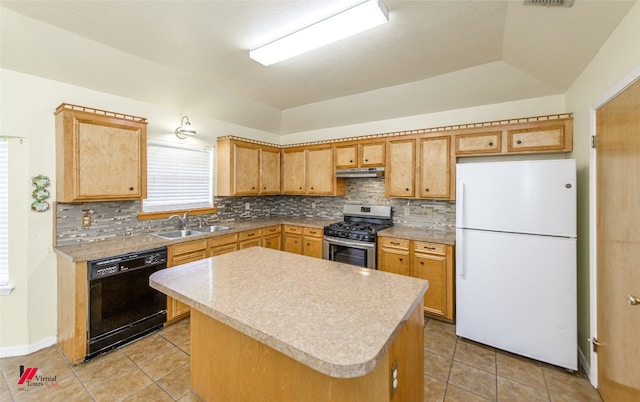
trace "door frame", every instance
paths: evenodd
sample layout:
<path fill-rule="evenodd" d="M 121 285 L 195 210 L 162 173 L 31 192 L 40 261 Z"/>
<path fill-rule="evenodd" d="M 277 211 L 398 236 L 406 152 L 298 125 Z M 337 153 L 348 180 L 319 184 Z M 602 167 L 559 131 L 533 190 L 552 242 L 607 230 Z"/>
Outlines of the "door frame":
<path fill-rule="evenodd" d="M 596 148 L 590 148 L 589 165 L 589 183 L 590 187 L 589 196 L 589 246 L 590 276 L 589 280 L 590 292 L 590 333 L 592 338 L 597 338 L 597 242 L 596 213 L 597 209 L 596 200 L 596 167 L 597 162 L 596 157 Z M 589 112 L 589 131 L 591 136 L 596 136 L 596 114 L 597 110 L 640 79 L 640 66 L 638 66 L 629 73 L 608 90 L 595 102 L 592 105 Z M 598 388 L 598 362 L 597 353 L 593 352 L 593 347 L 589 348 L 590 358 L 589 373 L 587 373 L 591 383 L 594 387 Z"/>

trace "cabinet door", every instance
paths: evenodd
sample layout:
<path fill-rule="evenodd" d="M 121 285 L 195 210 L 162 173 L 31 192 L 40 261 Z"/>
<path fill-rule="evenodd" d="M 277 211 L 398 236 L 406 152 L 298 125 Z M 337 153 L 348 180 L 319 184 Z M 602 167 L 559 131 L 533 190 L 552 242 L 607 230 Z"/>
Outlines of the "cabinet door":
<path fill-rule="evenodd" d="M 357 153 L 357 145 L 353 144 L 354 145 L 336 146 L 335 151 L 335 161 L 336 169 L 354 168 L 358 166 Z"/>
<path fill-rule="evenodd" d="M 564 125 L 548 127 L 538 127 L 516 130 L 509 130 L 507 133 L 507 152 L 525 152 L 542 151 L 563 150 L 565 147 L 565 142 Z"/>
<path fill-rule="evenodd" d="M 448 312 L 447 309 L 447 265 L 445 256 L 415 253 L 412 263 L 412 276 L 429 281 L 429 288 L 424 297 L 424 306 L 425 312 L 446 318 Z"/>
<path fill-rule="evenodd" d="M 387 148 L 388 153 L 385 180 L 385 186 L 388 197 L 414 197 L 415 193 L 415 169 L 416 165 L 415 156 L 415 149 L 416 143 L 414 139 L 408 140 L 389 140 Z"/>
<path fill-rule="evenodd" d="M 408 250 L 392 249 L 383 247 L 379 249 L 378 258 L 378 270 L 409 276 L 410 274 L 410 263 L 409 252 Z"/>
<path fill-rule="evenodd" d="M 385 163 L 385 142 L 378 142 L 376 143 L 368 143 L 359 145 L 360 152 L 359 153 L 359 167 L 383 167 Z"/>
<path fill-rule="evenodd" d="M 284 233 L 284 251 L 285 251 L 297 254 L 302 254 L 302 237 L 300 234 L 290 233 Z"/>
<path fill-rule="evenodd" d="M 501 153 L 501 143 L 502 131 L 493 131 L 491 132 L 481 133 L 463 134 L 455 136 L 455 151 L 457 156 L 464 156 L 480 154 Z"/>
<path fill-rule="evenodd" d="M 207 258 L 207 252 L 206 248 L 201 248 L 202 246 L 206 246 L 206 241 L 194 241 L 176 245 L 169 248 L 169 256 L 168 267 L 172 267 L 183 264 L 196 261 Z M 167 296 L 167 322 L 177 321 L 189 315 L 190 311 L 189 306 L 177 300 Z M 190 251 L 178 255 L 176 252 L 180 253 L 181 250 L 188 250 Z"/>
<path fill-rule="evenodd" d="M 448 198 L 450 195 L 450 167 L 451 163 L 450 154 L 450 136 L 444 137 L 436 137 L 420 139 L 420 161 L 419 196 L 422 198 Z"/>
<path fill-rule="evenodd" d="M 323 250 L 323 239 L 321 238 L 309 236 L 304 236 L 303 241 L 303 249 L 302 254 L 311 257 L 322 258 Z"/>
<path fill-rule="evenodd" d="M 282 154 L 283 161 L 282 165 L 283 173 L 283 193 L 288 194 L 305 194 L 305 154 L 304 150 L 289 151 L 284 150 Z"/>
<path fill-rule="evenodd" d="M 261 246 L 262 239 L 260 238 L 254 238 L 256 239 L 251 239 L 238 242 L 238 249 L 242 249 Z"/>
<path fill-rule="evenodd" d="M 258 194 L 259 184 L 259 149 L 251 144 L 234 143 L 234 182 L 235 195 L 253 195 Z"/>
<path fill-rule="evenodd" d="M 262 246 L 266 248 L 269 248 L 277 250 L 281 250 L 282 238 L 281 234 L 279 233 L 275 233 L 277 234 L 268 235 L 264 235 L 262 241 Z"/>
<path fill-rule="evenodd" d="M 261 180 L 260 194 L 281 194 L 280 167 L 280 150 L 268 148 L 261 148 L 261 170 L 260 174 Z"/>
<path fill-rule="evenodd" d="M 324 147 L 322 148 L 315 148 L 307 150 L 306 171 L 307 180 L 306 193 L 312 195 L 332 195 L 334 192 L 335 173 L 334 164 L 334 156 L 333 147 Z"/>
<path fill-rule="evenodd" d="M 216 256 L 225 254 L 233 252 L 238 250 L 238 245 L 234 242 L 235 243 L 216 246 L 215 246 L 209 249 L 209 256 Z"/>
<path fill-rule="evenodd" d="M 76 179 L 77 189 L 76 194 L 73 198 L 77 200 L 98 200 L 142 198 L 146 197 L 146 174 L 142 183 L 142 169 L 147 160 L 140 155 L 142 151 L 146 156 L 146 142 L 139 127 L 129 127 L 105 122 L 85 121 L 78 119 L 75 126 L 77 130 L 76 136 Z M 71 177 L 65 177 L 65 180 L 75 180 Z"/>

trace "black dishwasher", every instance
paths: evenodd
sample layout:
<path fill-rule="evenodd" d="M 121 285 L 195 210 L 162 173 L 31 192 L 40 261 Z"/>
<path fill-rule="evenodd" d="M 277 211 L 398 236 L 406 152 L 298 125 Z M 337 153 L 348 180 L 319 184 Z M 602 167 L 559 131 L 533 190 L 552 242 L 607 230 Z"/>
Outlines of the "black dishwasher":
<path fill-rule="evenodd" d="M 149 250 L 94 260 L 88 262 L 88 292 L 89 296 L 88 317 L 87 359 L 152 332 L 161 327 L 166 320 L 167 299 L 165 295 L 149 286 L 149 276 L 159 270 L 166 268 L 167 260 L 166 246 Z"/>

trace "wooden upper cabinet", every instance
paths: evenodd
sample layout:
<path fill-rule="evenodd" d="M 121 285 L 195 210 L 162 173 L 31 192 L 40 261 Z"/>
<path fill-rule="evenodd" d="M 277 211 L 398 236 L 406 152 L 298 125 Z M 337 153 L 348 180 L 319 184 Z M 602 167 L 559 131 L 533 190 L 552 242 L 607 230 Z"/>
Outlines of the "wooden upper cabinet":
<path fill-rule="evenodd" d="M 455 151 L 457 156 L 471 154 L 485 154 L 500 153 L 501 149 L 501 141 L 502 131 L 490 131 L 492 132 L 465 134 L 457 135 L 455 139 Z"/>
<path fill-rule="evenodd" d="M 261 182 L 260 187 L 260 194 L 281 194 L 281 171 L 280 167 L 281 161 L 280 157 L 281 153 L 279 149 L 274 148 L 262 147 L 260 154 L 260 164 L 261 168 L 260 175 Z"/>
<path fill-rule="evenodd" d="M 420 156 L 419 186 L 418 193 L 420 198 L 449 198 L 450 194 L 450 168 L 451 164 L 450 153 L 450 136 L 444 136 L 440 137 L 435 137 L 423 138 L 419 140 Z"/>
<path fill-rule="evenodd" d="M 507 149 L 509 153 L 516 152 L 532 151 L 563 150 L 565 147 L 565 134 L 563 125 L 558 125 L 549 127 L 538 127 L 514 130 L 507 130 L 507 136 L 508 140 L 507 145 Z"/>
<path fill-rule="evenodd" d="M 358 167 L 358 144 L 352 144 L 350 145 L 340 145 L 335 147 L 335 163 L 336 169 L 354 168 Z"/>
<path fill-rule="evenodd" d="M 234 195 L 255 195 L 259 193 L 260 165 L 260 148 L 252 144 L 233 143 L 233 171 L 231 175 L 233 180 Z"/>
<path fill-rule="evenodd" d="M 385 166 L 385 141 L 380 141 L 378 142 L 363 142 L 344 145 L 336 145 L 335 150 L 335 161 L 336 169 L 340 169 L 364 167 L 381 167 Z"/>
<path fill-rule="evenodd" d="M 570 116 L 565 118 L 543 119 L 539 120 L 535 118 L 525 119 L 513 123 L 496 126 L 490 128 L 478 127 L 465 128 L 453 134 L 455 139 L 455 153 L 457 157 L 492 155 L 500 155 L 518 153 L 543 153 L 570 152 L 573 148 L 573 120 Z"/>
<path fill-rule="evenodd" d="M 249 142 L 235 140 L 227 138 L 218 140 L 217 147 L 217 194 L 221 196 L 242 196 L 264 194 L 280 194 L 280 149 Z"/>
<path fill-rule="evenodd" d="M 306 193 L 312 195 L 334 195 L 334 184 L 336 180 L 335 176 L 334 161 L 334 151 L 332 146 L 326 147 L 306 149 Z"/>
<path fill-rule="evenodd" d="M 384 140 L 379 142 L 367 143 L 363 143 L 359 144 L 359 167 L 383 167 L 385 164 L 385 144 Z"/>
<path fill-rule="evenodd" d="M 415 191 L 416 153 L 416 143 L 415 139 L 404 139 L 400 140 L 389 140 L 387 144 L 387 157 L 385 179 L 386 197 L 415 197 Z"/>
<path fill-rule="evenodd" d="M 147 144 L 146 119 L 142 118 L 63 104 L 56 109 L 56 174 L 57 178 L 56 197 L 59 202 L 70 202 L 139 199 L 143 199 L 147 197 L 146 178 L 146 150 Z"/>
<path fill-rule="evenodd" d="M 283 193 L 288 194 L 305 194 L 305 184 L 306 180 L 305 175 L 306 171 L 305 166 L 305 153 L 304 149 L 299 149 L 291 150 L 285 149 L 282 154 L 282 161 Z"/>

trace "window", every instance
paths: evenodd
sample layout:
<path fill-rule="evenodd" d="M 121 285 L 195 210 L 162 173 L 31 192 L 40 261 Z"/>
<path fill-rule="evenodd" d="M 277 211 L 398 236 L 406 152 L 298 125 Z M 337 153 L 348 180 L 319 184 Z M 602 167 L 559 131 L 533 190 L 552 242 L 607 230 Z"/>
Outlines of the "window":
<path fill-rule="evenodd" d="M 6 138 L 0 138 L 0 294 L 8 294 L 10 288 L 8 285 L 8 237 L 8 176 L 8 143 Z"/>
<path fill-rule="evenodd" d="M 147 199 L 143 201 L 143 212 L 149 212 L 212 207 L 212 148 L 199 147 L 170 144 L 149 141 L 147 148 Z"/>

